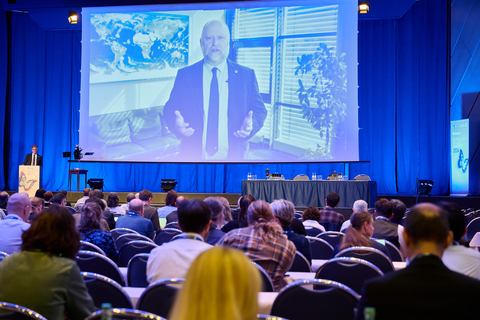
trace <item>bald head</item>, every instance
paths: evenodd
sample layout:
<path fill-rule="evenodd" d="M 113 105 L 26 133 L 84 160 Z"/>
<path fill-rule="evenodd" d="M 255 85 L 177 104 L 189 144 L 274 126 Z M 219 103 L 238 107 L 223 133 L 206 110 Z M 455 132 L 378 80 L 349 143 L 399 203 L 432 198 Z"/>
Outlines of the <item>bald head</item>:
<path fill-rule="evenodd" d="M 31 203 L 29 197 L 21 193 L 16 193 L 11 196 L 8 200 L 7 205 L 7 210 L 9 214 L 13 214 L 17 215 L 25 221 L 26 221 L 29 216 L 31 209 Z"/>
<path fill-rule="evenodd" d="M 202 31 L 202 36 L 200 40 L 200 43 L 203 55 L 206 62 L 214 66 L 218 66 L 222 63 L 225 62 L 229 54 L 230 35 L 228 27 L 224 22 L 217 20 L 213 20 L 206 23 Z"/>
<path fill-rule="evenodd" d="M 132 211 L 138 213 L 142 216 L 143 216 L 144 209 L 144 205 L 142 201 L 138 199 L 134 199 L 129 202 L 129 211 Z"/>
<path fill-rule="evenodd" d="M 176 200 L 176 203 L 175 204 L 177 208 L 182 202 L 186 200 L 187 199 L 183 196 L 178 196 Z"/>

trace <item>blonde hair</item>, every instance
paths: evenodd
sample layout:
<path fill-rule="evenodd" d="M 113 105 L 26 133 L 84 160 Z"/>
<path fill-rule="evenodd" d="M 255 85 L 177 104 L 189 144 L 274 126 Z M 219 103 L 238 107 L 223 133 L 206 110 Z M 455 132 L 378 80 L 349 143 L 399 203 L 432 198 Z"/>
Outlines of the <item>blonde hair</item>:
<path fill-rule="evenodd" d="M 370 241 L 361 231 L 362 226 L 366 223 L 370 223 L 373 219 L 372 215 L 365 211 L 358 211 L 354 213 L 350 216 L 351 225 L 347 229 L 344 236 L 341 244 L 340 249 L 341 250 L 351 247 L 358 246 L 364 246 L 371 247 Z"/>
<path fill-rule="evenodd" d="M 168 320 L 222 320 L 226 319 L 239 320 L 257 320 L 258 306 L 258 294 L 261 284 L 259 272 L 246 255 L 238 250 L 226 247 L 215 247 L 200 254 L 192 265 L 187 275 L 185 284 L 179 293 Z"/>

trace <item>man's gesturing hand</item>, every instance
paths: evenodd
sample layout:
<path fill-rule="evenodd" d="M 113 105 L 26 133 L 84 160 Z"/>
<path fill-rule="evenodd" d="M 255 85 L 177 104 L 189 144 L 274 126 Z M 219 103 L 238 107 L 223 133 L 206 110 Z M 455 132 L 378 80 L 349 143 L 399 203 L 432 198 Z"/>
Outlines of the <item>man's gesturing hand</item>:
<path fill-rule="evenodd" d="M 192 135 L 193 134 L 195 130 L 193 128 L 189 127 L 189 123 L 185 123 L 184 119 L 180 112 L 178 110 L 174 112 L 176 117 L 175 120 L 175 127 L 176 131 L 180 132 L 184 137 L 188 137 Z"/>
<path fill-rule="evenodd" d="M 249 111 L 249 112 L 246 118 L 245 118 L 241 127 L 239 131 L 234 132 L 234 135 L 239 138 L 245 138 L 249 136 L 253 129 L 253 122 L 252 118 L 253 114 L 253 111 Z"/>

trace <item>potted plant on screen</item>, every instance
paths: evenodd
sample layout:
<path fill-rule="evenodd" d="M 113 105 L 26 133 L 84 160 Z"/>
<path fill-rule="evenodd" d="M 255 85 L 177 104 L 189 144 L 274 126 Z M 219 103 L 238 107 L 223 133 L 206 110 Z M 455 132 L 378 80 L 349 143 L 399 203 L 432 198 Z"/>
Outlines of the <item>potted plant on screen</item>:
<path fill-rule="evenodd" d="M 331 140 L 337 136 L 336 128 L 338 123 L 344 120 L 346 115 L 347 71 L 347 67 L 344 61 L 345 52 L 338 57 L 332 54 L 333 48 L 328 48 L 326 44 L 320 43 L 317 51 L 311 54 L 304 54 L 297 58 L 298 65 L 295 70 L 295 75 L 300 75 L 302 77 L 311 73 L 313 84 L 306 86 L 301 79 L 298 80 L 299 88 L 297 91 L 303 118 L 307 120 L 315 129 L 319 130 L 319 134 L 320 138 L 324 138 L 324 145 L 317 144 L 317 150 L 306 149 L 303 158 L 308 159 L 331 159 Z"/>

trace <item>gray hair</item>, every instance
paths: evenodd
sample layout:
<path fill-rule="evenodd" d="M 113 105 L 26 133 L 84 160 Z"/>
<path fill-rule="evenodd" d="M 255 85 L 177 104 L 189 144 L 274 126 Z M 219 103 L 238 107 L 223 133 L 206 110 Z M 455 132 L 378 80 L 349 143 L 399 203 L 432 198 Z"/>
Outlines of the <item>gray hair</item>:
<path fill-rule="evenodd" d="M 294 218 L 295 210 L 293 203 L 289 201 L 282 199 L 281 200 L 277 200 L 273 201 L 270 205 L 272 212 L 277 219 L 284 225 L 289 226 L 292 222 Z"/>
<path fill-rule="evenodd" d="M 203 201 L 210 207 L 212 214 L 211 220 L 213 221 L 217 221 L 218 219 L 220 222 L 222 217 L 223 219 L 223 214 L 225 209 L 223 204 L 220 200 L 215 197 L 211 196 L 204 199 Z"/>
<path fill-rule="evenodd" d="M 367 211 L 368 209 L 368 205 L 366 201 L 362 200 L 358 200 L 354 202 L 353 209 L 354 212 L 361 211 Z"/>

